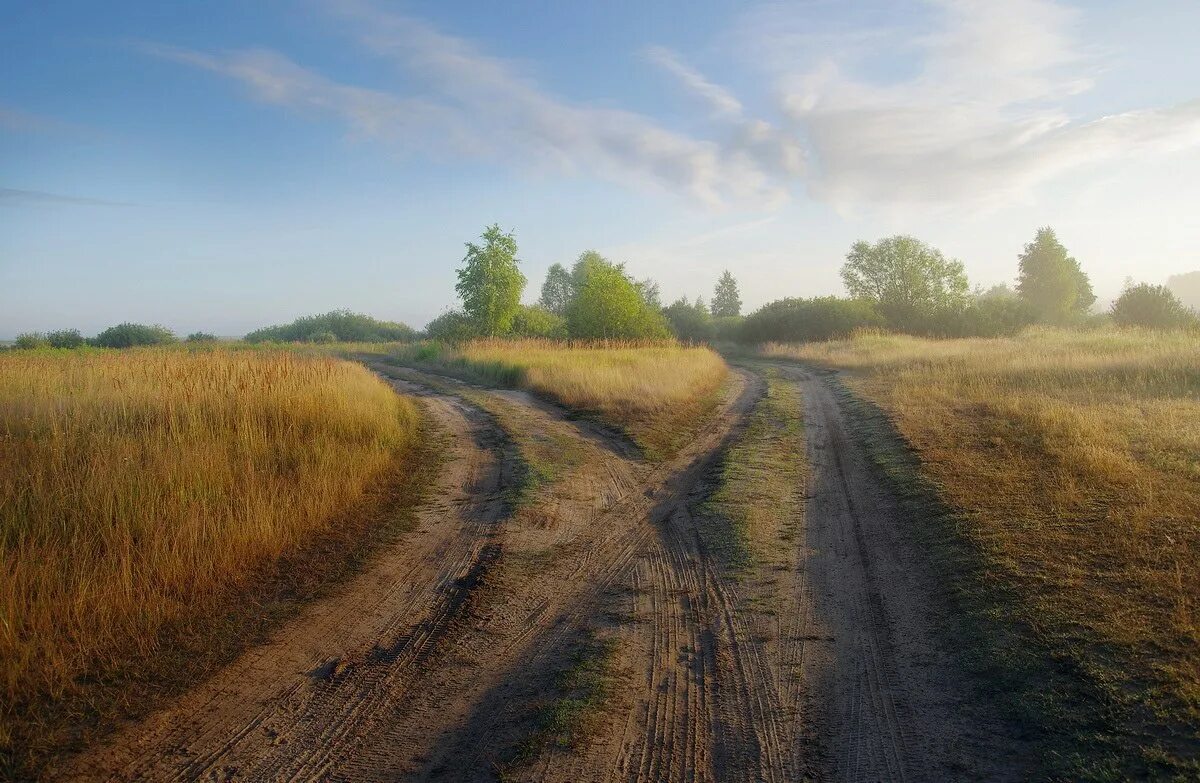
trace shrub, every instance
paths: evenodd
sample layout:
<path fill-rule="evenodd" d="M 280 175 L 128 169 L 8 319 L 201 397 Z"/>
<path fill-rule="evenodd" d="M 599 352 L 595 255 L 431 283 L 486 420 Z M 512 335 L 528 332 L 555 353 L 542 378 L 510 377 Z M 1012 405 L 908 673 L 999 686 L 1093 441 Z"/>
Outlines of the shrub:
<path fill-rule="evenodd" d="M 870 302 L 828 296 L 810 299 L 786 298 L 768 304 L 746 317 L 739 330 L 739 339 L 746 343 L 819 341 L 848 336 L 856 330 L 866 328 L 882 328 L 884 319 Z"/>
<path fill-rule="evenodd" d="M 189 334 L 186 338 L 186 342 L 192 343 L 203 342 L 213 342 L 217 341 L 217 337 L 212 334 L 198 331 Z"/>
<path fill-rule="evenodd" d="M 1164 286 L 1143 283 L 1135 285 L 1127 286 L 1121 295 L 1113 304 L 1111 310 L 1112 319 L 1118 326 L 1136 326 L 1159 329 L 1178 328 L 1197 324 L 1200 320 L 1195 313 L 1184 306 L 1171 290 Z"/>
<path fill-rule="evenodd" d="M 50 345 L 46 335 L 42 333 L 33 332 L 19 334 L 14 342 L 14 347 L 18 349 L 33 349 L 47 347 Z"/>
<path fill-rule="evenodd" d="M 632 339 L 663 339 L 671 337 L 671 330 L 663 314 L 648 304 L 637 284 L 625 273 L 623 265 L 612 263 L 593 251 L 588 251 L 580 256 L 572 271 L 575 294 L 567 308 L 568 329 L 572 338 L 581 339 L 627 340 Z"/>
<path fill-rule="evenodd" d="M 415 338 L 415 331 L 403 323 L 382 321 L 346 310 L 341 310 L 320 315 L 301 317 L 289 324 L 262 328 L 247 334 L 244 339 L 248 342 L 255 343 L 268 341 L 291 342 L 308 342 L 311 336 L 318 333 L 332 333 L 339 342 L 380 342 L 407 341 Z"/>
<path fill-rule="evenodd" d="M 476 328 L 466 314 L 460 311 L 448 311 L 431 320 L 424 330 L 427 339 L 449 343 L 459 343 L 472 339 L 477 336 Z"/>
<path fill-rule="evenodd" d="M 681 340 L 689 342 L 712 342 L 714 335 L 713 320 L 708 309 L 699 298 L 693 304 L 681 297 L 663 310 L 663 314 L 667 319 L 676 337 Z"/>
<path fill-rule="evenodd" d="M 524 338 L 565 339 L 567 335 L 567 327 L 565 318 L 540 305 L 528 306 L 522 305 L 518 310 L 513 319 L 511 333 L 515 336 Z"/>
<path fill-rule="evenodd" d="M 86 342 L 78 329 L 66 329 L 49 332 L 44 336 L 51 347 L 72 349 L 84 346 Z"/>
<path fill-rule="evenodd" d="M 337 342 L 338 340 L 337 336 L 333 333 L 329 331 L 319 331 L 311 333 L 307 336 L 306 341 L 310 343 L 321 344 L 328 344 Z"/>
<path fill-rule="evenodd" d="M 125 322 L 116 326 L 110 327 L 99 334 L 94 341 L 96 346 L 111 348 L 124 348 L 136 346 L 158 345 L 176 342 L 176 337 L 172 331 L 159 325 L 148 325 Z"/>

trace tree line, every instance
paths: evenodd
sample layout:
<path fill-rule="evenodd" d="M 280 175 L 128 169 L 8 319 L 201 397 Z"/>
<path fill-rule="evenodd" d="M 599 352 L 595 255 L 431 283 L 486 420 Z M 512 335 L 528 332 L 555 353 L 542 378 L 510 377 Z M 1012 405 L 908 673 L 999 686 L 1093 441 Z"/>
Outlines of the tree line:
<path fill-rule="evenodd" d="M 723 340 L 745 342 L 822 340 L 847 335 L 861 328 L 876 328 L 936 337 L 1010 336 L 1031 325 L 1080 326 L 1098 319 L 1090 312 L 1097 299 L 1087 274 L 1049 227 L 1041 228 L 1018 256 L 1016 287 L 1003 284 L 972 292 L 962 263 L 912 236 L 898 235 L 871 243 L 855 242 L 840 272 L 848 297 L 785 298 L 769 303 L 743 318 L 737 282 L 727 269 L 717 281 L 710 304 L 681 298 L 663 307 L 655 281 L 634 279 L 623 267 L 590 250 L 581 254 L 570 269 L 558 263 L 549 267 L 537 305 L 520 304 L 527 280 L 520 268 L 515 237 L 494 225 L 485 230 L 479 243 L 468 243 L 456 288 L 463 306 L 438 317 L 425 329 L 428 338 L 455 341 L 479 337 L 538 337 L 556 339 L 654 339 L 670 337 L 696 342 Z M 1200 319 L 1165 286 L 1129 283 L 1104 318 L 1121 325 L 1157 328 L 1200 327 Z"/>
<path fill-rule="evenodd" d="M 962 262 L 911 236 L 901 235 L 852 244 L 840 272 L 848 297 L 779 298 L 744 317 L 737 281 L 727 269 L 715 283 L 711 300 L 680 298 L 664 306 L 656 281 L 631 277 L 624 266 L 588 249 L 569 268 L 558 262 L 549 268 L 536 305 L 520 303 L 528 281 L 522 270 L 516 237 L 494 224 L 485 229 L 477 242 L 468 242 L 455 285 L 462 307 L 445 312 L 427 324 L 423 337 L 454 343 L 480 337 L 519 337 L 553 339 L 678 339 L 689 342 L 735 341 L 744 343 L 814 341 L 846 336 L 860 329 L 882 329 L 934 337 L 982 337 L 1014 335 L 1030 325 L 1079 326 L 1105 320 L 1124 326 L 1200 329 L 1200 315 L 1176 296 L 1173 287 L 1186 293 L 1189 303 L 1200 300 L 1200 272 L 1173 277 L 1170 287 L 1130 281 L 1106 314 L 1092 314 L 1096 298 L 1087 274 L 1049 227 L 1041 228 L 1018 256 L 1016 284 L 971 290 Z M 250 332 L 246 342 L 383 342 L 411 340 L 421 335 L 406 325 L 340 310 Z M 129 347 L 179 342 L 173 331 L 157 325 L 121 323 L 87 339 L 74 329 L 19 335 L 15 348 Z M 186 342 L 201 343 L 217 339 L 209 333 L 188 334 Z"/>

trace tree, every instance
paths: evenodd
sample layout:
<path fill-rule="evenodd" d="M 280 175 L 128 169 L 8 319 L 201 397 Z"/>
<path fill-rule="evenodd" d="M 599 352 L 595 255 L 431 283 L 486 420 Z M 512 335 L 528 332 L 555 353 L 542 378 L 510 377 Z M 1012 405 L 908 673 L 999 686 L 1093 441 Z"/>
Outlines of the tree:
<path fill-rule="evenodd" d="M 1019 259 L 1018 293 L 1031 307 L 1040 322 L 1062 324 L 1087 314 L 1096 299 L 1089 280 L 1076 259 L 1070 256 L 1051 228 L 1044 227 L 1039 229 L 1033 242 L 1027 244 Z"/>
<path fill-rule="evenodd" d="M 1185 306 L 1200 311 L 1200 271 L 1194 271 L 1168 277 L 1166 285 Z"/>
<path fill-rule="evenodd" d="M 575 293 L 567 312 L 568 331 L 572 337 L 588 339 L 632 339 L 643 338 L 658 339 L 670 337 L 670 330 L 661 312 L 650 307 L 634 282 L 628 276 L 621 265 L 614 264 L 593 251 L 585 251 L 571 270 Z"/>
<path fill-rule="evenodd" d="M 564 316 L 574 294 L 574 286 L 571 274 L 560 263 L 554 263 L 548 270 L 541 292 L 540 305 L 547 310 L 560 316 Z"/>
<path fill-rule="evenodd" d="M 650 277 L 640 281 L 635 281 L 634 284 L 646 304 L 653 309 L 658 310 L 662 309 L 659 284 Z"/>
<path fill-rule="evenodd" d="M 1120 326 L 1138 326 L 1159 329 L 1175 328 L 1197 324 L 1198 320 L 1196 313 L 1184 306 L 1171 290 L 1164 286 L 1143 283 L 1134 285 L 1127 285 L 1118 299 L 1112 304 L 1111 311 L 1113 321 Z"/>
<path fill-rule="evenodd" d="M 725 270 L 715 286 L 712 302 L 712 317 L 720 318 L 740 315 L 742 302 L 739 297 L 738 287 L 736 281 L 727 269 Z"/>
<path fill-rule="evenodd" d="M 938 313 L 961 310 L 967 303 L 968 283 L 961 261 L 946 259 L 941 252 L 910 236 L 899 235 L 880 240 L 873 245 L 860 240 L 853 245 L 841 270 L 842 279 L 851 297 L 873 303 L 894 328 L 919 331 Z"/>
<path fill-rule="evenodd" d="M 663 315 L 667 318 L 676 337 L 681 340 L 693 342 L 708 342 L 712 340 L 714 335 L 713 321 L 708 308 L 701 299 L 697 298 L 694 304 L 688 302 L 686 298 L 681 297 L 663 310 Z"/>
<path fill-rule="evenodd" d="M 497 224 L 484 229 L 481 236 L 482 244 L 466 243 L 467 252 L 463 260 L 464 266 L 457 270 L 458 280 L 456 290 L 463 302 L 463 310 L 484 336 L 498 336 L 508 332 L 520 305 L 520 297 L 527 280 L 519 269 L 518 250 L 516 241 L 512 234 L 503 232 Z"/>

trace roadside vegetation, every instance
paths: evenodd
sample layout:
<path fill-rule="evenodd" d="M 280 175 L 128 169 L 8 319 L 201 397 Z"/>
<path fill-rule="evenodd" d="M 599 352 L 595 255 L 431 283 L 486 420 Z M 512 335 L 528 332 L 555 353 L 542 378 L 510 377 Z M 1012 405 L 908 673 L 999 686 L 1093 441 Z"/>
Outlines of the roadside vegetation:
<path fill-rule="evenodd" d="M 571 344 L 531 340 L 478 340 L 451 347 L 436 343 L 420 343 L 400 347 L 390 355 L 394 361 L 494 386 L 524 389 L 570 408 L 589 414 L 623 430 L 640 446 L 649 459 L 660 459 L 672 455 L 694 434 L 714 408 L 729 370 L 720 356 L 706 347 L 685 347 L 673 344 L 607 342 Z"/>
<path fill-rule="evenodd" d="M 807 468 L 804 449 L 802 400 L 797 384 L 782 377 L 776 368 L 761 369 L 766 383 L 766 392 L 751 414 L 746 431 L 725 456 L 718 471 L 715 489 L 710 496 L 701 533 L 705 545 L 728 568 L 739 572 L 775 560 L 782 542 L 790 541 L 798 531 L 794 528 L 802 520 Z"/>
<path fill-rule="evenodd" d="M 231 608 L 227 599 L 267 567 L 300 551 L 336 527 L 358 532 L 362 520 L 345 517 L 371 502 L 382 479 L 417 454 L 419 419 L 415 406 L 358 365 L 329 358 L 274 352 L 147 350 L 11 352 L 0 360 L 0 547 L 0 673 L 0 769 L 59 740 L 56 722 L 81 720 L 101 708 L 77 697 L 91 686 L 115 678 L 156 673 L 182 633 L 195 632 Z"/>
<path fill-rule="evenodd" d="M 1074 684 L 1066 692 L 1027 672 L 1013 681 L 1019 698 L 1033 708 L 1051 746 L 1067 734 L 1066 755 L 1055 763 L 1068 778 L 1191 777 L 1200 774 L 1200 527 L 1196 526 L 1200 499 L 1200 342 L 1188 333 L 1108 329 L 1083 332 L 1041 328 L 1015 338 L 934 340 L 898 335 L 862 334 L 848 340 L 800 345 L 766 345 L 761 354 L 853 371 L 851 388 L 883 408 L 921 460 L 921 469 L 961 520 L 954 530 L 980 555 L 979 572 L 985 588 L 1002 597 L 990 618 L 996 640 L 1015 630 L 1025 649 L 1008 661 L 1052 666 Z"/>

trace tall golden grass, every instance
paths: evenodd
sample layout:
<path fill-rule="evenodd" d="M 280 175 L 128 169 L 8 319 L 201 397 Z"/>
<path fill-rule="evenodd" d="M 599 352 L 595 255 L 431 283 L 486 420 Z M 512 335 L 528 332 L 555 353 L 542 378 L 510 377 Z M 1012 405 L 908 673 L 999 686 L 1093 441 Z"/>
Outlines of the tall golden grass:
<path fill-rule="evenodd" d="M 601 418 L 626 430 L 651 458 L 662 458 L 677 450 L 715 404 L 717 392 L 728 375 L 728 367 L 720 356 L 706 347 L 686 347 L 674 343 L 605 341 L 568 343 L 534 340 L 476 340 L 453 348 L 427 344 L 408 345 L 393 354 L 403 361 L 431 365 L 498 385 L 523 388 L 575 409 L 597 414 Z"/>
<path fill-rule="evenodd" d="M 1185 759 L 1185 747 L 1200 751 L 1200 340 L 1187 334 L 1108 330 L 1089 332 L 1037 330 L 1011 339 L 929 340 L 903 336 L 863 335 L 849 340 L 793 346 L 765 345 L 763 354 L 858 371 L 854 386 L 889 412 L 949 501 L 966 515 L 966 533 L 987 556 L 989 572 L 1021 594 L 1021 616 L 1049 645 L 1104 687 L 1120 710 L 1133 709 L 1148 726 L 1159 726 L 1144 741 L 1148 752 Z M 1156 749 L 1162 725 L 1179 729 L 1181 718 L 1185 728 Z"/>
<path fill-rule="evenodd" d="M 309 536 L 329 525 L 341 508 L 358 500 L 382 471 L 414 443 L 418 422 L 415 407 L 357 364 L 284 352 L 136 350 L 123 352 L 60 352 L 0 355 L 0 563 L 0 701 L 0 747 L 7 738 L 16 705 L 64 693 L 78 676 L 102 671 L 126 657 L 152 654 L 164 626 L 203 609 L 206 597 L 239 582 L 255 568 L 300 547 Z"/>

